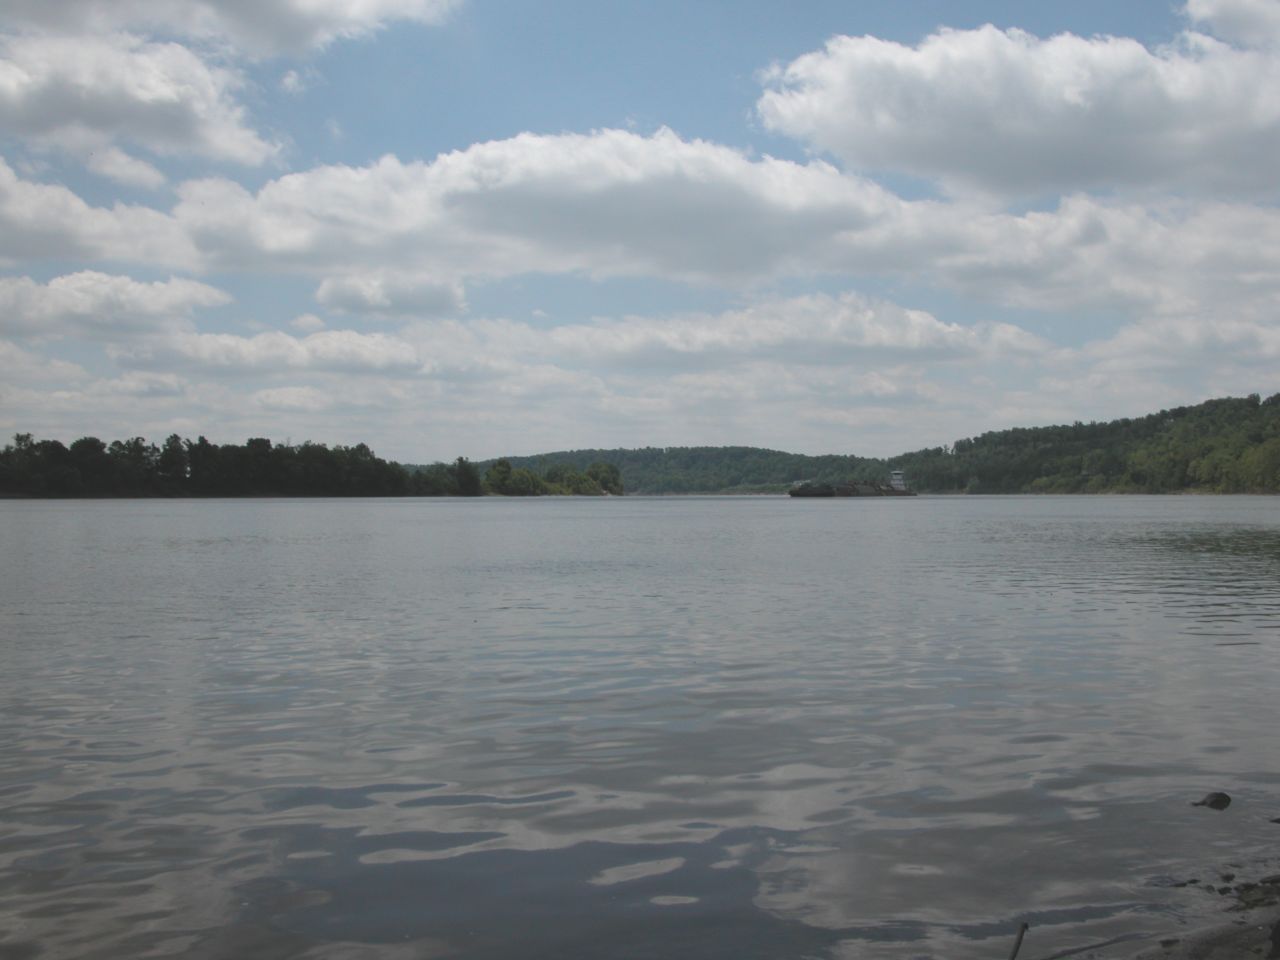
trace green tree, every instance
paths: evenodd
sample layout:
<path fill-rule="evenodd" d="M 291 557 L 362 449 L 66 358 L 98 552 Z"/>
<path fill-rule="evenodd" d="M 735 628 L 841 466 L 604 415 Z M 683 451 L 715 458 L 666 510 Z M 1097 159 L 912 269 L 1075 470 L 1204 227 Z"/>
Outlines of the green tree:
<path fill-rule="evenodd" d="M 611 463 L 597 461 L 587 467 L 586 476 L 594 480 L 605 493 L 613 495 L 622 495 L 624 491 L 621 473 L 617 466 Z"/>
<path fill-rule="evenodd" d="M 157 461 L 157 473 L 166 493 L 176 494 L 186 492 L 189 468 L 187 450 L 178 434 L 172 434 L 166 440 L 160 451 Z"/>
<path fill-rule="evenodd" d="M 504 458 L 494 462 L 485 473 L 484 481 L 487 488 L 493 493 L 505 496 L 537 496 L 548 492 L 548 485 L 528 468 L 513 468 L 509 461 Z"/>
<path fill-rule="evenodd" d="M 456 466 L 436 463 L 429 466 L 420 467 L 413 472 L 410 482 L 410 492 L 416 496 L 454 496 L 459 495 Z"/>
<path fill-rule="evenodd" d="M 494 462 L 486 471 L 484 477 L 484 484 L 492 493 L 505 494 L 509 485 L 513 468 L 507 459 L 503 458 Z"/>
<path fill-rule="evenodd" d="M 88 496 L 103 496 L 112 492 L 115 485 L 114 464 L 107 450 L 107 445 L 97 437 L 83 437 L 73 442 L 69 449 L 71 461 L 80 476 L 82 494 Z"/>
<path fill-rule="evenodd" d="M 465 457 L 459 456 L 453 465 L 457 494 L 461 496 L 480 496 L 483 492 L 483 486 L 478 468 Z"/>
<path fill-rule="evenodd" d="M 156 468 L 159 452 L 155 446 L 141 437 L 135 437 L 125 441 L 113 441 L 107 450 L 113 462 L 116 485 L 115 493 L 124 496 L 151 496 L 156 492 Z"/>

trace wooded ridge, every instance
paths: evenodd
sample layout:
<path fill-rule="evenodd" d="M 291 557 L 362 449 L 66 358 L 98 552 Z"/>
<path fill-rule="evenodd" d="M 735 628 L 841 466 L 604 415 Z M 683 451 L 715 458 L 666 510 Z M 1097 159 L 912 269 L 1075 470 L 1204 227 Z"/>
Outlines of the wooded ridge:
<path fill-rule="evenodd" d="M 919 450 L 884 459 L 842 455 L 809 456 L 751 447 L 651 447 L 639 449 L 591 449 L 507 458 L 512 466 L 538 472 L 558 463 L 578 467 L 600 459 L 619 466 L 627 492 L 645 494 L 781 492 L 798 479 L 828 483 L 884 481 L 891 470 L 902 469 L 912 487 L 922 493 L 1280 493 L 1280 393 L 1263 400 L 1257 394 L 1242 398 L 1223 398 L 1131 419 L 993 431 L 946 446 Z"/>
<path fill-rule="evenodd" d="M 462 457 L 448 464 L 404 465 L 378 458 L 366 445 L 276 444 L 262 437 L 224 446 L 172 435 L 159 447 L 139 437 L 109 443 L 87 436 L 69 445 L 20 433 L 0 451 L 0 495 L 34 497 L 240 496 L 476 496 L 487 493 L 509 496 L 782 492 L 799 479 L 828 483 L 883 481 L 891 470 L 903 469 L 911 486 L 921 493 L 1280 493 L 1280 393 L 1267 397 L 1221 398 L 1132 419 L 1003 430 L 885 459 L 842 455 L 810 456 L 742 446 L 577 450 L 473 463 Z"/>

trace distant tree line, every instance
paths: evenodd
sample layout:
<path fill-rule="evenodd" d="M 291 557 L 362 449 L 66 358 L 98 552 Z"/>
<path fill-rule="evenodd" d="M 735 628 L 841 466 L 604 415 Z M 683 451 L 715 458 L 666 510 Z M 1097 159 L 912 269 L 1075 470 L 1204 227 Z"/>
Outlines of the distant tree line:
<path fill-rule="evenodd" d="M 1140 418 L 992 432 L 957 442 L 950 448 L 923 450 L 893 458 L 885 466 L 904 470 L 917 489 L 941 492 L 1001 493 L 1171 493 L 1175 492 L 1280 493 L 1280 393 L 1263 400 L 1255 394 L 1246 397 L 1213 399 L 1194 406 L 1174 408 Z"/>
<path fill-rule="evenodd" d="M 478 466 L 461 456 L 449 464 L 407 466 L 378 458 L 365 444 L 329 447 L 320 443 L 276 444 L 265 438 L 251 438 L 244 444 L 212 444 L 203 435 L 193 442 L 171 434 L 160 447 L 140 437 L 107 443 L 95 437 L 83 437 L 67 446 L 56 440 L 35 440 L 31 434 L 19 434 L 0 451 L 0 497 L 96 497 L 391 496 L 479 496 L 486 493 L 513 495 L 573 494 L 584 495 L 621 494 L 623 489 L 617 467 L 596 463 L 583 473 L 564 468 L 539 476 L 509 468 L 494 474 L 488 485 Z"/>
<path fill-rule="evenodd" d="M 1280 393 L 1263 400 L 1256 394 L 1241 398 L 1214 399 L 1195 406 L 1180 407 L 1134 419 L 994 431 L 947 446 L 919 450 L 886 459 L 839 455 L 808 456 L 750 447 L 650 447 L 638 449 L 593 449 L 508 458 L 511 468 L 542 472 L 561 464 L 578 470 L 601 459 L 617 465 L 629 493 L 647 494 L 780 492 L 799 479 L 823 482 L 883 482 L 891 470 L 902 469 L 914 490 L 936 493 L 1061 493 L 1280 492 Z"/>
<path fill-rule="evenodd" d="M 492 493 L 509 496 L 534 496 L 551 494 L 570 495 L 622 495 L 624 489 L 620 471 L 615 465 L 603 462 L 593 462 L 581 470 L 564 463 L 551 464 L 539 473 L 525 467 L 513 467 L 508 459 L 504 458 L 493 462 L 484 473 L 485 486 Z"/>
<path fill-rule="evenodd" d="M 597 495 L 780 492 L 799 479 L 821 482 L 882 482 L 891 470 L 902 469 L 914 490 L 937 493 L 1168 493 L 1173 492 L 1280 493 L 1280 393 L 1263 400 L 1257 394 L 1242 398 L 1221 398 L 1132 419 L 996 431 L 887 459 L 839 455 L 808 456 L 750 447 L 684 447 L 571 451 L 474 463 L 460 456 L 455 462 L 416 466 L 380 460 L 367 446 L 289 445 L 255 437 L 242 445 L 215 445 L 201 437 L 195 442 L 172 435 L 159 448 L 141 438 L 106 443 L 90 436 L 69 445 L 20 434 L 0 452 L 0 495 L 45 497 L 160 496 L 478 496 Z"/>

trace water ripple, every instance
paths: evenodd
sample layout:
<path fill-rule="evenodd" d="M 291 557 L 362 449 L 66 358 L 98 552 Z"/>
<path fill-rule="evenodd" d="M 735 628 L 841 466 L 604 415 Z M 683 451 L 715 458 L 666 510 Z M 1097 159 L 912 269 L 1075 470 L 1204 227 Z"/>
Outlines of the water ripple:
<path fill-rule="evenodd" d="M 1265 498 L 961 498 L 895 503 L 802 504 L 780 499 L 624 500 L 610 503 L 238 502 L 0 504 L 0 634 L 5 666 L 0 692 L 0 956 L 371 958 L 555 956 L 977 958 L 1000 953 L 1020 920 L 1033 923 L 1042 955 L 1205 917 L 1217 901 L 1176 883 L 1232 863 L 1239 876 L 1274 872 L 1280 785 L 1269 720 L 1280 671 L 1280 516 Z M 1235 800 L 1221 815 L 1188 806 L 1188 798 L 1227 788 Z"/>

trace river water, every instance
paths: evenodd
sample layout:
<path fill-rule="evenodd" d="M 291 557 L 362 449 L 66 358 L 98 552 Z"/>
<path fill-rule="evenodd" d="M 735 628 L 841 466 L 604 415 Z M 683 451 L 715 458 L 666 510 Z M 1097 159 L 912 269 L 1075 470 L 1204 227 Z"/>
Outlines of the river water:
<path fill-rule="evenodd" d="M 1279 868 L 1280 505 L 1276 498 L 921 498 L 910 500 L 623 499 L 0 502 L 0 957 L 507 958 L 985 958 L 1007 956 L 1019 921 L 1032 925 L 1021 955 L 1028 960 L 1204 921 L 1226 902 L 1205 888 L 1224 871 L 1253 879 Z M 1234 797 L 1222 812 L 1189 805 L 1211 789 Z"/>

